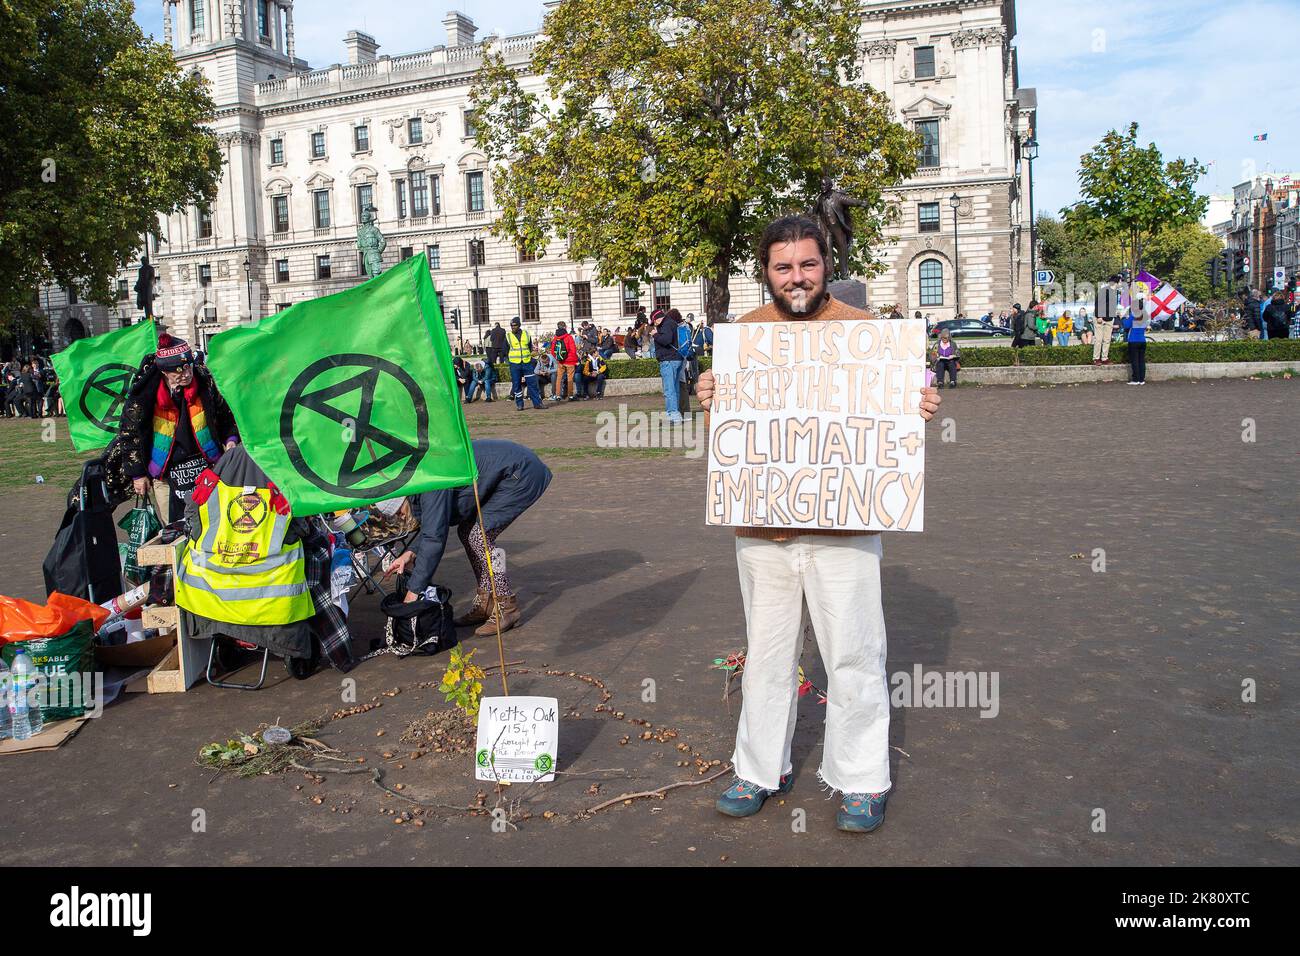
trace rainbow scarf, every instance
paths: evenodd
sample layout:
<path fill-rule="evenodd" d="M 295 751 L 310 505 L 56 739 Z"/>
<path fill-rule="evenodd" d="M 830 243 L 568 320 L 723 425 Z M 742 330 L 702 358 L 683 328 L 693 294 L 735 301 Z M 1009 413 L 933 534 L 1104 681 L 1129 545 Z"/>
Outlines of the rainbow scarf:
<path fill-rule="evenodd" d="M 172 452 L 173 441 L 179 418 L 179 411 L 172 400 L 165 378 L 159 382 L 153 422 L 154 441 L 148 469 L 152 477 L 158 478 L 166 472 Z M 196 375 L 185 389 L 183 395 L 196 440 L 209 462 L 215 463 L 220 455 L 219 447 L 212 438 L 207 425 L 205 410 L 199 395 L 199 383 Z"/>

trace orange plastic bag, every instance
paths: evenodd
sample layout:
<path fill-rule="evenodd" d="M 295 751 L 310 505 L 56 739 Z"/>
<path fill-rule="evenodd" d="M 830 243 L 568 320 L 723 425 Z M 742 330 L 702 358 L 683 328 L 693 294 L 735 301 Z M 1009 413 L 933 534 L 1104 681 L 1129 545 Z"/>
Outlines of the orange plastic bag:
<path fill-rule="evenodd" d="M 86 600 L 55 591 L 51 594 L 44 606 L 23 600 L 0 595 L 0 643 L 23 641 L 40 637 L 56 637 L 66 633 L 81 620 L 89 619 L 95 631 L 109 618 L 110 611 Z"/>

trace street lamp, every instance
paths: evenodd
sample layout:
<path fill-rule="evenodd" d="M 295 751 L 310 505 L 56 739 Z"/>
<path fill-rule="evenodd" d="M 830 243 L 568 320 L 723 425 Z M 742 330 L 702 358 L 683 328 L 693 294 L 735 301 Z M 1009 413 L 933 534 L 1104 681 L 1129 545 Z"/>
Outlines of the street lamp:
<path fill-rule="evenodd" d="M 1036 259 L 1036 221 L 1034 209 L 1032 164 L 1038 155 L 1038 144 L 1032 135 L 1023 142 L 1023 155 L 1027 158 L 1029 165 L 1029 188 L 1031 251 L 1031 299 L 1036 299 L 1036 284 L 1037 280 Z"/>
<path fill-rule="evenodd" d="M 956 311 L 955 316 L 961 314 L 960 282 L 960 271 L 958 249 L 958 212 L 962 199 L 955 191 L 949 198 L 949 203 L 953 211 L 954 235 L 954 273 L 956 300 Z"/>
<path fill-rule="evenodd" d="M 246 282 L 250 317 L 250 321 L 254 320 L 253 309 L 251 278 L 251 263 L 250 259 L 247 255 L 242 265 L 246 276 Z"/>

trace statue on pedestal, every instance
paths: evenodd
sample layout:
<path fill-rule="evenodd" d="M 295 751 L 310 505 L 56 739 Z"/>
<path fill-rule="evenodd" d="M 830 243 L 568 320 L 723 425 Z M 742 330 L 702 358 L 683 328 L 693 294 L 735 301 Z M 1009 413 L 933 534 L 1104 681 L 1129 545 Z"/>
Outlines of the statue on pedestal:
<path fill-rule="evenodd" d="M 136 307 L 142 309 L 146 318 L 153 318 L 153 309 L 155 270 L 149 261 L 149 257 L 146 253 L 141 259 L 141 264 L 134 290 L 136 294 Z"/>
<path fill-rule="evenodd" d="M 386 247 L 386 239 L 375 224 L 377 209 L 374 205 L 367 205 L 362 211 L 362 221 L 357 234 L 357 246 L 361 253 L 367 276 L 373 278 L 383 272 L 382 254 Z"/>
<path fill-rule="evenodd" d="M 834 186 L 829 177 L 823 177 L 821 192 L 813 213 L 825 232 L 832 247 L 834 279 L 848 279 L 850 275 L 849 256 L 853 240 L 853 229 L 850 208 L 869 206 L 868 202 L 856 199 Z"/>

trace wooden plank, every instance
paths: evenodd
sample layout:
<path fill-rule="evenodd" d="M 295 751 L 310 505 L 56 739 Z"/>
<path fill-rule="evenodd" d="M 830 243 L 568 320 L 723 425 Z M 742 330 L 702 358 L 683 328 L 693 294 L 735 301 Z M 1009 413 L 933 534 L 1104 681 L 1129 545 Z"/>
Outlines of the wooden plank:
<path fill-rule="evenodd" d="M 141 566 L 156 566 L 161 565 L 174 567 L 178 550 L 184 538 L 180 538 L 169 544 L 162 544 L 155 538 L 139 547 L 137 553 L 137 563 Z"/>
<path fill-rule="evenodd" d="M 161 693 L 184 692 L 186 688 L 181 675 L 178 648 L 173 647 L 166 657 L 160 662 L 148 676 L 146 683 L 150 694 Z"/>
<path fill-rule="evenodd" d="M 180 626 L 180 620 L 179 609 L 173 605 L 158 605 L 145 608 L 142 613 L 142 623 L 146 629 L 152 628 L 162 630 L 178 630 Z"/>

